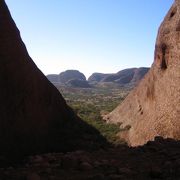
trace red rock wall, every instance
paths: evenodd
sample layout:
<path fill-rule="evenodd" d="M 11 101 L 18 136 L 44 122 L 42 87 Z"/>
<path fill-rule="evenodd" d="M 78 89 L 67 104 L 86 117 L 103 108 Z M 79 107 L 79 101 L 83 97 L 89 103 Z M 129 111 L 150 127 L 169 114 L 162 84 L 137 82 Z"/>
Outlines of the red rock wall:
<path fill-rule="evenodd" d="M 122 123 L 121 127 L 124 127 L 130 124 L 131 128 L 129 130 L 119 134 L 121 138 L 125 138 L 131 146 L 141 145 L 152 139 L 157 135 L 165 137 L 169 137 L 177 139 L 180 139 L 180 30 L 179 26 L 180 22 L 180 1 L 176 0 L 166 16 L 159 29 L 156 43 L 154 61 L 150 70 L 145 77 L 140 83 L 136 89 L 131 92 L 121 105 L 120 105 L 113 111 L 104 118 L 111 123 L 115 123 L 119 122 Z"/>

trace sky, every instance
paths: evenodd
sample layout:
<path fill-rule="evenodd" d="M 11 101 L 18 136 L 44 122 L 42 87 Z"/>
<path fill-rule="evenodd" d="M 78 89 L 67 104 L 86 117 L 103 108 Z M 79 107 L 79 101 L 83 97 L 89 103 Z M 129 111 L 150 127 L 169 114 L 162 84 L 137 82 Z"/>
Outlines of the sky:
<path fill-rule="evenodd" d="M 95 72 L 108 73 L 114 73 L 126 68 L 137 67 L 148 67 L 152 65 L 154 54 L 154 49 L 158 28 L 164 17 L 173 3 L 173 0 L 5 0 L 17 25 L 21 33 L 21 36 L 27 48 L 29 53 L 33 60 L 39 68 L 45 75 L 50 74 L 57 74 L 68 69 L 76 69 L 88 76 Z"/>

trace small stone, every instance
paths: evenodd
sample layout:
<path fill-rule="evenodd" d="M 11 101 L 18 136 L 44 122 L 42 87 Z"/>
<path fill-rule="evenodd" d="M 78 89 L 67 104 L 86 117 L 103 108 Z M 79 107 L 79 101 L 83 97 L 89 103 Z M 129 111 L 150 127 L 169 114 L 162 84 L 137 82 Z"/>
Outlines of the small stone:
<path fill-rule="evenodd" d="M 7 168 L 8 171 L 13 171 L 14 169 L 14 168 L 10 166 L 10 167 Z"/>
<path fill-rule="evenodd" d="M 96 168 L 100 166 L 101 166 L 102 163 L 98 162 L 100 161 L 95 161 L 94 163 L 94 167 L 96 167 Z"/>
<path fill-rule="evenodd" d="M 75 158 L 77 157 L 69 156 L 64 156 L 62 160 L 62 168 L 67 169 L 77 169 L 79 165 L 79 163 L 78 159 Z"/>
<path fill-rule="evenodd" d="M 27 180 L 41 180 L 40 176 L 39 175 L 35 173 L 32 173 L 27 175 Z"/>
<path fill-rule="evenodd" d="M 86 179 L 89 180 L 104 180 L 105 178 L 103 174 L 98 174 L 91 176 L 88 178 Z"/>
<path fill-rule="evenodd" d="M 164 164 L 164 167 L 168 168 L 172 167 L 172 163 L 170 161 L 166 161 Z"/>
<path fill-rule="evenodd" d="M 32 159 L 33 164 L 34 163 L 42 163 L 43 162 L 43 158 L 41 156 L 38 155 L 36 156 Z"/>
<path fill-rule="evenodd" d="M 124 179 L 122 175 L 113 174 L 109 176 L 108 179 L 109 180 L 117 180 Z"/>
<path fill-rule="evenodd" d="M 50 164 L 48 162 L 44 162 L 40 165 L 45 168 L 46 167 L 50 167 Z"/>
<path fill-rule="evenodd" d="M 130 169 L 126 168 L 119 168 L 118 171 L 119 174 L 132 174 L 132 171 Z"/>
<path fill-rule="evenodd" d="M 46 168 L 45 171 L 47 174 L 51 174 L 52 173 L 52 169 L 50 168 Z"/>
<path fill-rule="evenodd" d="M 87 171 L 92 170 L 93 169 L 92 165 L 86 162 L 84 162 L 80 164 L 80 170 Z"/>
<path fill-rule="evenodd" d="M 153 178 L 161 178 L 162 174 L 162 170 L 158 167 L 152 167 L 150 173 L 150 177 Z"/>

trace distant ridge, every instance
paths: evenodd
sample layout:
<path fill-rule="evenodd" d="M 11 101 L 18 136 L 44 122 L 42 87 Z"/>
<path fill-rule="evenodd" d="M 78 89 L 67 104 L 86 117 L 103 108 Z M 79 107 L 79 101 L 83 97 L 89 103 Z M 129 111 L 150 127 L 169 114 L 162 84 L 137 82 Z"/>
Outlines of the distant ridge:
<path fill-rule="evenodd" d="M 113 82 L 122 85 L 133 83 L 138 83 L 144 76 L 147 72 L 148 72 L 149 68 L 143 67 L 139 68 L 133 68 L 125 69 L 113 74 L 105 74 L 97 73 L 93 73 L 88 79 L 89 82 L 95 82 L 93 81 L 100 82 Z"/>
<path fill-rule="evenodd" d="M 53 84 L 58 85 L 62 85 L 74 87 L 84 88 L 88 88 L 93 87 L 93 85 L 103 86 L 106 85 L 111 84 L 111 86 L 117 87 L 117 85 L 125 86 L 126 85 L 133 85 L 133 86 L 139 83 L 139 82 L 145 75 L 149 70 L 150 69 L 146 67 L 143 67 L 139 68 L 131 68 L 122 70 L 116 73 L 110 73 L 112 74 L 105 73 L 107 74 L 101 73 L 94 73 L 89 77 L 87 81 L 83 73 L 82 73 L 77 70 L 68 70 L 61 73 L 59 75 L 55 74 L 51 74 L 47 75 L 47 77 Z"/>

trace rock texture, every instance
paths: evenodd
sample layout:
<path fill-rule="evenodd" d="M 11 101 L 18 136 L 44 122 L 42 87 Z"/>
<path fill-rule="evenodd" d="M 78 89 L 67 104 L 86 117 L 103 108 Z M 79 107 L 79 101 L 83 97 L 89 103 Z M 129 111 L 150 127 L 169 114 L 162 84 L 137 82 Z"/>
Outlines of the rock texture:
<path fill-rule="evenodd" d="M 36 66 L 28 54 L 25 46 L 20 37 L 20 33 L 12 19 L 4 0 L 0 0 L 0 5 L 0 101 L 0 157 L 2 155 L 13 156 L 13 158 L 20 156 L 24 154 L 36 153 L 54 151 L 69 151 L 73 149 L 81 148 L 81 145 L 85 144 L 89 145 L 86 134 L 89 136 L 96 133 L 96 141 L 99 133 L 91 127 L 82 122 L 66 104 L 60 93 L 58 91 L 47 79 Z M 87 139 L 83 142 L 83 138 Z"/>
<path fill-rule="evenodd" d="M 151 140 L 157 135 L 165 137 L 169 137 L 177 139 L 180 139 L 180 70 L 180 1 L 176 0 L 162 23 L 159 30 L 156 43 L 155 50 L 154 62 L 150 70 L 145 77 L 140 83 L 136 89 L 132 91 L 122 104 L 117 107 L 117 108 L 104 118 L 109 122 L 114 123 L 118 123 L 123 124 L 120 126 L 129 127 L 127 131 L 123 132 L 120 136 L 128 141 L 130 145 L 134 146 L 143 144 L 149 140 Z"/>

